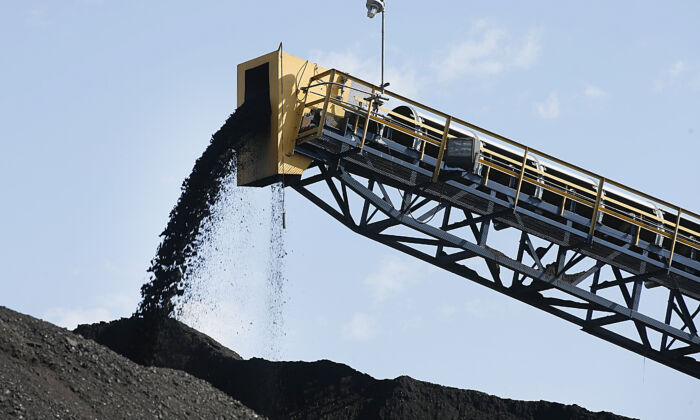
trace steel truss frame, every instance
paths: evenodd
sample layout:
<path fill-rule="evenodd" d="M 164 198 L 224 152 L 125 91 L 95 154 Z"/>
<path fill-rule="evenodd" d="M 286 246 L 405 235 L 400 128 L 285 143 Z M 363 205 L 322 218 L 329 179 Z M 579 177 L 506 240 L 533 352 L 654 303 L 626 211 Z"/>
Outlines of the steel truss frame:
<path fill-rule="evenodd" d="M 631 274 L 605 262 L 588 257 L 581 251 L 591 244 L 584 241 L 566 247 L 540 238 L 535 241 L 545 241 L 548 245 L 536 247 L 534 238 L 523 229 L 515 256 L 509 256 L 489 246 L 489 233 L 499 226 L 497 220 L 504 210 L 479 215 L 413 187 L 383 181 L 378 174 L 354 174 L 341 155 L 327 155 L 313 162 L 319 173 L 310 176 L 307 170 L 304 177 L 290 182 L 290 186 L 352 231 L 576 324 L 588 333 L 699 379 L 700 375 L 700 339 L 695 319 L 700 311 L 700 303 L 675 289 L 670 287 L 664 317 L 648 315 L 640 311 L 640 302 L 645 289 L 644 285 L 663 270 L 652 267 L 650 271 L 640 275 Z M 484 261 L 488 274 L 483 275 L 472 268 L 478 260 Z M 329 194 L 316 194 L 309 188 L 315 185 L 324 186 Z M 516 214 L 525 210 L 514 208 L 507 210 Z M 581 272 L 581 266 L 593 263 Z M 669 271 L 662 274 L 673 276 Z"/>

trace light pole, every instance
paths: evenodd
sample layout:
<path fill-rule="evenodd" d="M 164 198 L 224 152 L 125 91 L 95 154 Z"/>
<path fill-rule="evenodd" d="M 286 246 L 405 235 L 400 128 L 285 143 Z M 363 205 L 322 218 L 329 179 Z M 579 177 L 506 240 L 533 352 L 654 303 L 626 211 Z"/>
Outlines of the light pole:
<path fill-rule="evenodd" d="M 384 63 L 385 35 L 385 0 L 367 0 L 366 3 L 367 12 L 367 16 L 371 19 L 375 17 L 377 13 L 381 13 L 382 17 L 381 42 L 381 82 L 380 84 L 381 92 L 384 93 L 384 88 L 390 84 L 388 83 L 385 84 L 384 79 Z"/>

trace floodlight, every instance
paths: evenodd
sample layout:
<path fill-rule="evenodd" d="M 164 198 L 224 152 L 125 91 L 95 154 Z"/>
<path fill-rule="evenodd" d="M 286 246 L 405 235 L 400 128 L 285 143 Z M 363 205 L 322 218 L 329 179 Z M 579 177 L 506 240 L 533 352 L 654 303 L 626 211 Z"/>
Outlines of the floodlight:
<path fill-rule="evenodd" d="M 367 16 L 371 19 L 375 17 L 377 13 L 382 13 L 381 44 L 381 81 L 380 86 L 382 94 L 386 86 L 388 86 L 388 83 L 384 84 L 384 55 L 385 33 L 385 17 L 386 13 L 385 0 L 367 0 L 366 3 L 367 12 Z"/>
<path fill-rule="evenodd" d="M 382 13 L 384 10 L 384 1 L 382 0 L 367 0 L 366 4 L 367 10 L 367 15 L 370 19 L 375 17 L 377 13 Z"/>

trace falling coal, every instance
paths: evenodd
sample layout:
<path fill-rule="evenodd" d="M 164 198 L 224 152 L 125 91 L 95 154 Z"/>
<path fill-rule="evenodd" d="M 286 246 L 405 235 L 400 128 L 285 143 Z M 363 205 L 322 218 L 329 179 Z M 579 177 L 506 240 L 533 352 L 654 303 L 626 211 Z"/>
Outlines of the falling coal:
<path fill-rule="evenodd" d="M 268 333 L 267 337 L 270 342 L 266 345 L 267 359 L 280 360 L 280 351 L 279 344 L 284 334 L 284 326 L 283 309 L 286 302 L 284 268 L 286 252 L 284 245 L 284 191 L 282 183 L 272 185 L 270 224 L 270 243 L 268 263 L 267 308 L 269 316 Z"/>
<path fill-rule="evenodd" d="M 203 224 L 198 241 L 197 258 L 189 262 L 184 294 L 175 298 L 174 318 L 213 337 L 234 348 L 245 357 L 263 357 L 274 360 L 280 359 L 284 332 L 284 306 L 287 300 L 285 270 L 286 252 L 284 246 L 285 233 L 280 216 L 282 212 L 282 189 L 280 183 L 267 188 L 241 188 L 236 185 L 235 170 L 223 180 L 219 199 L 212 205 L 210 217 Z"/>
<path fill-rule="evenodd" d="M 235 171 L 235 151 L 248 141 L 269 136 L 271 108 L 268 95 L 247 97 L 245 102 L 229 117 L 221 128 L 213 135 L 209 145 L 195 164 L 191 173 L 183 183 L 180 196 L 176 205 L 171 212 L 169 222 L 161 235 L 162 240 L 148 270 L 151 274 L 150 280 L 141 287 L 142 300 L 136 312 L 137 317 L 168 317 L 173 315 L 177 299 L 185 294 L 188 289 L 188 277 L 191 272 L 191 266 L 197 264 L 202 238 L 206 238 L 205 230 L 212 216 L 212 208 L 222 195 L 222 189 Z"/>

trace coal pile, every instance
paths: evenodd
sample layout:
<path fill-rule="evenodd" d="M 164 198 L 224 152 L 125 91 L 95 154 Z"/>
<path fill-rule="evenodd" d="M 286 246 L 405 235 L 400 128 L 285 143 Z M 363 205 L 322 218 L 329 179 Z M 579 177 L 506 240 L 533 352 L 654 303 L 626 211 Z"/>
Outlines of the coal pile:
<path fill-rule="evenodd" d="M 161 234 L 162 240 L 148 270 L 151 274 L 151 280 L 142 287 L 141 293 L 143 299 L 137 311 L 140 316 L 168 316 L 173 314 L 175 304 L 174 299 L 184 294 L 187 288 L 188 265 L 197 259 L 198 241 L 203 225 L 211 215 L 211 210 L 221 191 L 223 180 L 235 170 L 235 151 L 245 142 L 269 131 L 269 125 L 271 109 L 268 95 L 246 97 L 246 102 L 237 109 L 213 136 L 210 143 L 202 155 L 196 162 L 190 176 L 183 182 L 181 195 L 176 205 L 170 214 L 168 225 Z"/>
<path fill-rule="evenodd" d="M 141 366 L 92 341 L 43 321 L 0 307 L 0 418 L 57 419 L 137 419 L 156 418 L 251 419 L 260 417 L 237 401 L 204 381 L 181 371 L 162 368 Z M 223 350 L 219 354 L 236 357 L 235 353 Z M 187 349 L 197 348 L 191 342 Z"/>
<path fill-rule="evenodd" d="M 403 419 L 414 418 L 523 419 L 618 419 L 625 418 L 606 412 L 594 413 L 575 405 L 566 405 L 542 401 L 531 402 L 503 399 L 480 392 L 446 387 L 420 381 L 404 376 L 391 380 L 378 380 L 344 365 L 329 361 L 305 362 L 273 362 L 260 359 L 243 360 L 235 354 L 210 338 L 172 319 L 161 322 L 140 318 L 130 318 L 111 322 L 78 326 L 76 332 L 107 346 L 140 364 L 184 370 L 192 375 L 205 380 L 257 412 L 274 419 Z"/>

